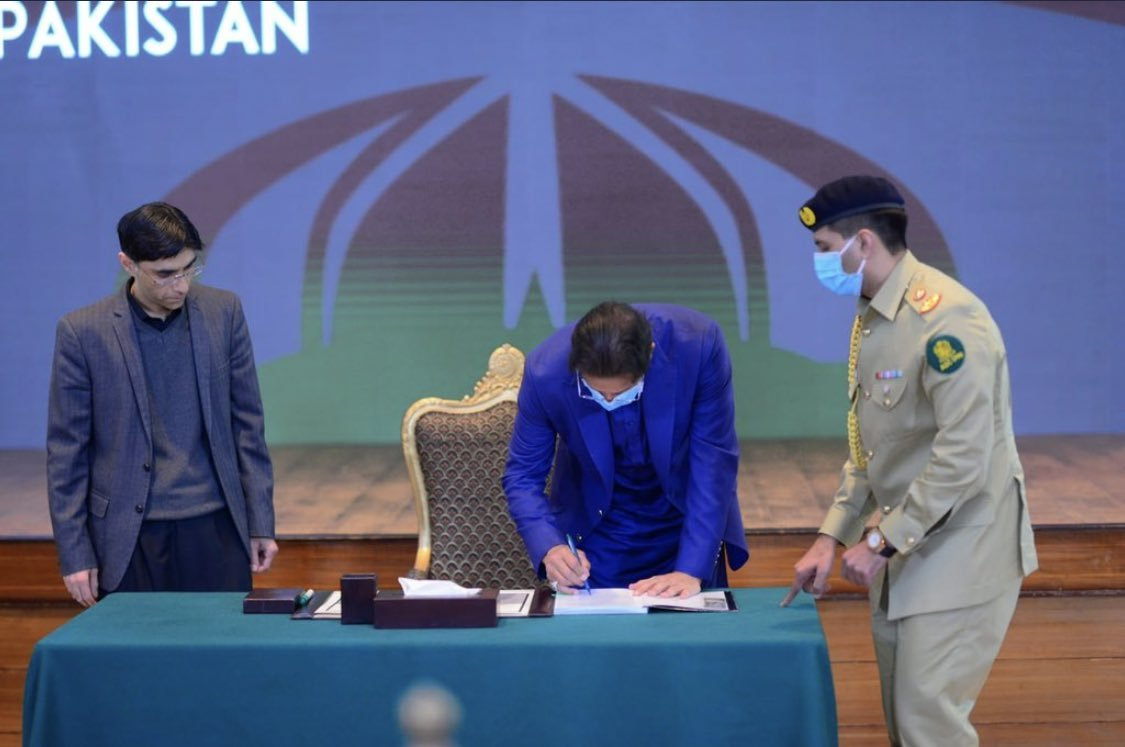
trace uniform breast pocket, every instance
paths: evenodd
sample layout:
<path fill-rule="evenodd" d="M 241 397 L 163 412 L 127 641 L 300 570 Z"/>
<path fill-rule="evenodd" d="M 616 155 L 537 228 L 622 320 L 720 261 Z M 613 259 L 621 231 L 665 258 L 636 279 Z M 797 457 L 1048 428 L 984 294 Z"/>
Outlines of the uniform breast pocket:
<path fill-rule="evenodd" d="M 864 385 L 863 405 L 860 411 L 860 420 L 864 439 L 872 444 L 912 432 L 916 425 L 915 409 L 911 404 L 915 398 L 909 378 L 892 371 L 886 377 L 867 381 Z"/>
<path fill-rule="evenodd" d="M 902 376 L 895 378 L 876 379 L 871 385 L 869 392 L 869 399 L 872 404 L 881 409 L 887 411 L 894 410 L 904 398 L 904 394 L 908 390 L 907 380 Z"/>

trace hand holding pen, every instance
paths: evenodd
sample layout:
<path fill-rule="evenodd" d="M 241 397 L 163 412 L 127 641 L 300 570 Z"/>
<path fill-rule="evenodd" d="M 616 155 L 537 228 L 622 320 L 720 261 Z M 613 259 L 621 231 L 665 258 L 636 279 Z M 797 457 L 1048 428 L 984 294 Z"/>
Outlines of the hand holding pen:
<path fill-rule="evenodd" d="M 581 564 L 583 559 L 579 554 L 574 541 L 570 534 L 567 534 L 566 537 L 569 549 Z M 588 572 L 583 580 L 585 590 L 589 595 L 591 592 L 591 588 L 588 579 Z"/>
<path fill-rule="evenodd" d="M 567 543 L 557 545 L 551 548 L 544 557 L 543 562 L 547 578 L 552 588 L 563 593 L 573 593 L 576 589 L 588 584 L 589 562 L 582 551 L 571 549 L 575 545 L 569 537 Z"/>

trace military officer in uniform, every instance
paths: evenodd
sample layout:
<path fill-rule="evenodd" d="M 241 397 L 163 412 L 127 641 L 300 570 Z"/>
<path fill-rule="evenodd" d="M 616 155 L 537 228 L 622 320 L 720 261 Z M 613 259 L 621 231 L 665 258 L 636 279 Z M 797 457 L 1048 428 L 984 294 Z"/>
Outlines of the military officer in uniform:
<path fill-rule="evenodd" d="M 844 546 L 841 576 L 869 589 L 873 634 L 890 743 L 910 747 L 976 745 L 979 739 L 969 717 L 1013 616 L 1023 578 L 1038 568 L 1022 471 L 1014 439 L 1006 352 L 999 329 L 982 302 L 953 278 L 920 262 L 907 247 L 905 202 L 886 178 L 850 175 L 824 185 L 799 210 L 799 220 L 813 233 L 815 272 L 829 291 L 859 297 L 849 356 L 848 458 L 842 469 L 840 485 L 812 546 L 796 564 L 794 582 L 782 606 L 802 590 L 818 596 L 826 592 L 838 546 Z"/>

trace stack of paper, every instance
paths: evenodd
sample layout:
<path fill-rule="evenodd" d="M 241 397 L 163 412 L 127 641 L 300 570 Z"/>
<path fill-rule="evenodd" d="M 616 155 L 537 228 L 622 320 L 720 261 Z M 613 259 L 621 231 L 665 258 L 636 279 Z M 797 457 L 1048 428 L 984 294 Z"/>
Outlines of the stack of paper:
<path fill-rule="evenodd" d="M 557 594 L 555 598 L 554 615 L 600 614 L 645 614 L 651 609 L 693 611 L 727 611 L 731 610 L 725 591 L 707 591 L 688 597 L 680 598 L 676 597 L 668 598 L 646 595 L 635 596 L 632 591 L 626 588 L 602 588 L 593 590 L 589 593 L 583 591 L 573 594 Z"/>
<path fill-rule="evenodd" d="M 555 598 L 554 615 L 582 614 L 645 614 L 649 609 L 642 603 L 643 597 L 635 596 L 628 588 L 597 588 L 588 593 L 583 591 L 573 594 L 557 594 Z"/>

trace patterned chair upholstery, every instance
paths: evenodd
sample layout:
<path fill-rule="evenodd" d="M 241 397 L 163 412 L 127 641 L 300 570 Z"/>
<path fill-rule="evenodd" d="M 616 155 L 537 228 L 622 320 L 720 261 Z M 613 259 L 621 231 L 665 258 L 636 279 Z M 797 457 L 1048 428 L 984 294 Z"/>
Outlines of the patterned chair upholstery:
<path fill-rule="evenodd" d="M 427 397 L 412 404 L 404 416 L 402 434 L 404 453 L 415 501 L 419 527 L 418 546 L 412 577 L 450 580 L 469 587 L 525 589 L 541 585 L 510 515 L 501 483 L 516 412 L 516 400 L 524 366 L 524 354 L 506 343 L 492 353 L 486 375 L 477 383 L 473 393 L 458 401 Z"/>

